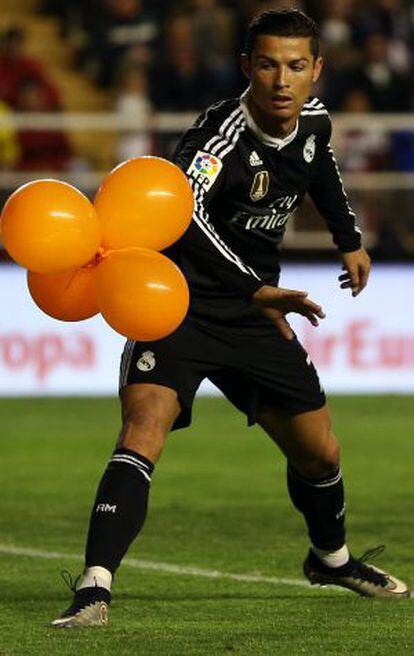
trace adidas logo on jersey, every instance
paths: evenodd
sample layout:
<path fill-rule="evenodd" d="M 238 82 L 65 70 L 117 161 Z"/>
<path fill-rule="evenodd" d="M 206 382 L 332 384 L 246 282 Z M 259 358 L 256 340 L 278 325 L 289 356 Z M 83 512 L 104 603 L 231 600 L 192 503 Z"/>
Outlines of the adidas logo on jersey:
<path fill-rule="evenodd" d="M 263 161 L 260 158 L 256 151 L 252 151 L 251 156 L 250 154 L 249 162 L 252 167 L 261 166 L 263 165 Z"/>

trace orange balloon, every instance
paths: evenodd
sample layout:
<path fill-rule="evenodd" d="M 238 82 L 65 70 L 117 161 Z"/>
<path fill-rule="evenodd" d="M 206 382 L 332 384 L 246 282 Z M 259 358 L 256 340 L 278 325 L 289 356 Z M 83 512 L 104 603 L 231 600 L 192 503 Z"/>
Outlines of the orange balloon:
<path fill-rule="evenodd" d="M 33 299 L 40 309 L 51 317 L 64 321 L 78 321 L 90 318 L 99 313 L 95 276 L 96 267 L 90 266 L 82 268 L 58 273 L 46 274 L 35 273 L 28 271 L 27 280 L 30 293 Z"/>
<path fill-rule="evenodd" d="M 112 328 L 128 338 L 140 341 L 158 340 L 172 333 L 182 322 L 187 312 L 189 304 L 189 291 L 187 283 L 179 268 L 170 260 L 160 253 L 146 249 L 133 248 L 122 251 L 114 251 L 107 254 L 97 266 L 96 274 L 99 304 L 103 317 Z"/>
<path fill-rule="evenodd" d="M 120 164 L 107 175 L 98 191 L 94 202 L 101 225 L 103 246 L 112 249 L 140 247 L 162 250 L 177 241 L 187 229 L 192 217 L 194 201 L 191 187 L 185 174 L 175 165 L 164 159 L 156 157 L 139 157 Z"/>
<path fill-rule="evenodd" d="M 30 182 L 20 187 L 8 198 L 2 213 L 2 234 L 5 247 L 16 262 L 30 270 L 42 273 L 50 273 L 79 267 L 91 260 L 100 247 L 100 230 L 94 207 L 86 197 L 74 187 L 64 182 L 49 179 Z"/>

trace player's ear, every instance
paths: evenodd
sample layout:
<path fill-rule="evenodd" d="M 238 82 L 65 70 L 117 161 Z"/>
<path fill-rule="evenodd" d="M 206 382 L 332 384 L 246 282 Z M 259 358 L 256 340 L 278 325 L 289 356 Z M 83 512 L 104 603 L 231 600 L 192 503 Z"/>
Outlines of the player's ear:
<path fill-rule="evenodd" d="M 251 65 L 249 57 L 247 54 L 243 53 L 241 56 L 241 67 L 242 71 L 246 77 L 250 80 L 250 65 Z"/>
<path fill-rule="evenodd" d="M 317 82 L 321 74 L 323 68 L 324 62 L 323 58 L 322 57 L 318 57 L 315 61 L 313 73 L 313 77 L 312 79 L 313 83 Z"/>

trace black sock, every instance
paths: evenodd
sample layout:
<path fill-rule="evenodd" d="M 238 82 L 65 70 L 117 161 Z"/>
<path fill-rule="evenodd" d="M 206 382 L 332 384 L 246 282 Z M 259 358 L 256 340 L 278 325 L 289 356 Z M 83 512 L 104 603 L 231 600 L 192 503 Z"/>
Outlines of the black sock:
<path fill-rule="evenodd" d="M 85 561 L 86 567 L 101 566 L 114 573 L 131 544 L 143 526 L 147 512 L 149 489 L 154 466 L 148 459 L 129 449 L 121 448 L 114 451 L 99 485 L 91 516 L 88 535 Z"/>
<path fill-rule="evenodd" d="M 288 469 L 288 488 L 291 499 L 295 507 L 303 514 L 308 527 L 308 533 L 313 545 L 318 548 L 331 551 L 341 548 L 345 543 L 345 514 L 344 489 L 341 472 L 339 468 L 327 478 L 318 480 L 307 479 L 300 474 L 289 464 Z"/>

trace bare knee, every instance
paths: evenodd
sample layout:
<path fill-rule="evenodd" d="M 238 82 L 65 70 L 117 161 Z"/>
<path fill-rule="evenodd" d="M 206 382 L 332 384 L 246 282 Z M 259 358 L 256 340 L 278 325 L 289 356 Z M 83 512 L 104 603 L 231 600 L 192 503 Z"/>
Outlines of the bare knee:
<path fill-rule="evenodd" d="M 298 458 L 296 462 L 292 462 L 292 465 L 304 476 L 311 478 L 322 478 L 327 477 L 337 471 L 340 463 L 340 449 L 339 444 L 333 432 L 329 429 L 326 434 L 322 437 L 318 446 L 313 453 L 309 453 L 303 456 Z"/>
<path fill-rule="evenodd" d="M 180 411 L 177 394 L 171 389 L 156 385 L 137 385 L 125 388 L 121 394 L 122 414 L 123 423 L 117 446 L 130 449 L 139 453 L 155 463 L 159 458 L 163 450 L 169 432 Z"/>
<path fill-rule="evenodd" d="M 340 451 L 338 442 L 332 430 L 332 424 L 329 409 L 325 406 L 318 410 L 291 416 L 273 407 L 261 408 L 258 421 L 267 434 L 277 443 L 293 467 L 305 477 L 314 478 L 322 478 L 336 471 L 339 465 L 340 457 Z"/>

